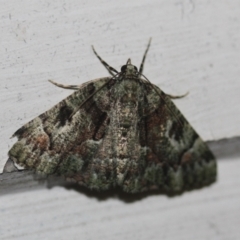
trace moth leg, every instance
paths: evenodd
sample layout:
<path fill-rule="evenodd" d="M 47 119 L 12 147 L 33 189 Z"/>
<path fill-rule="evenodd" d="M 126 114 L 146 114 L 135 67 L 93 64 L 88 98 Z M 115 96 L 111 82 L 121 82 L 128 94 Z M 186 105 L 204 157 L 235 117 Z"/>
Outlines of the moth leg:
<path fill-rule="evenodd" d="M 169 98 L 174 99 L 178 99 L 183 98 L 189 94 L 189 92 L 184 93 L 186 94 L 176 96 L 174 95 L 166 94 Z"/>
<path fill-rule="evenodd" d="M 65 85 L 57 83 L 52 80 L 47 80 L 56 86 L 61 88 L 74 90 L 78 90 L 81 86 L 82 85 Z"/>
<path fill-rule="evenodd" d="M 93 46 L 92 45 L 92 49 L 94 53 L 104 66 L 112 76 L 116 75 L 112 72 L 118 73 L 118 71 L 109 65 L 98 55 Z"/>
<path fill-rule="evenodd" d="M 144 64 L 146 56 L 150 46 L 151 42 L 151 38 L 150 38 L 146 49 L 144 54 L 143 57 L 140 67 L 139 72 L 139 76 L 142 75 Z"/>

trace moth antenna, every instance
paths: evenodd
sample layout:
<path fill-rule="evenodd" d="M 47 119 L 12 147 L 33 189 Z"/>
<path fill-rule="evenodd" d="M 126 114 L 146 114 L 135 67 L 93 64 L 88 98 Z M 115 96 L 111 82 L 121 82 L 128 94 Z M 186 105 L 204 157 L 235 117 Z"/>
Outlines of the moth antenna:
<path fill-rule="evenodd" d="M 112 67 L 101 58 L 98 54 L 94 48 L 93 44 L 92 47 L 92 49 L 94 53 L 100 61 L 112 76 L 114 76 L 114 73 L 112 72 L 118 73 L 118 71 Z"/>
<path fill-rule="evenodd" d="M 176 96 L 175 95 L 165 94 L 172 99 L 178 99 L 183 98 L 189 94 L 189 92 L 188 90 L 185 94 Z"/>
<path fill-rule="evenodd" d="M 147 47 L 143 56 L 143 57 L 139 70 L 139 76 L 142 75 L 143 70 L 146 56 L 150 47 L 151 42 L 152 38 L 150 37 Z"/>
<path fill-rule="evenodd" d="M 66 89 L 77 90 L 81 87 L 81 85 L 77 86 L 79 85 L 64 85 L 56 82 L 52 80 L 48 80 L 49 82 L 58 87 Z"/>

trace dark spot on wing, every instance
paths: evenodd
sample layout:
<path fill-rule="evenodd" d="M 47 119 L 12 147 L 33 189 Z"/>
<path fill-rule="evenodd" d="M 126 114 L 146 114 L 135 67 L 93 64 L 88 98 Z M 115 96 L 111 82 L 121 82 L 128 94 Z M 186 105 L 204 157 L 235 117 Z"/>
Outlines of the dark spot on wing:
<path fill-rule="evenodd" d="M 115 83 L 117 82 L 116 79 L 112 78 L 108 83 L 107 85 L 107 89 L 110 90 Z"/>
<path fill-rule="evenodd" d="M 203 152 L 202 155 L 203 159 L 207 161 L 208 162 L 215 159 L 214 155 L 212 153 L 209 149 L 205 149 L 207 150 Z"/>
<path fill-rule="evenodd" d="M 174 134 L 174 139 L 178 141 L 183 137 L 183 127 L 178 123 L 180 122 L 176 122 L 174 121 L 171 128 L 169 132 L 169 136 L 172 138 Z"/>
<path fill-rule="evenodd" d="M 13 135 L 14 136 L 16 136 L 21 137 L 23 134 L 25 130 L 26 132 L 26 128 L 24 126 L 22 127 L 16 131 Z"/>
<path fill-rule="evenodd" d="M 105 131 L 107 124 L 109 118 L 108 117 L 107 113 L 103 112 L 104 113 L 100 113 L 102 114 L 98 116 L 98 122 L 94 123 L 96 124 L 96 126 L 94 130 L 93 139 L 95 140 L 99 140 L 103 138 L 105 133 Z"/>
<path fill-rule="evenodd" d="M 87 86 L 88 95 L 89 93 L 91 95 L 92 94 L 96 91 L 95 88 L 94 83 L 89 83 Z"/>
<path fill-rule="evenodd" d="M 59 121 L 62 127 L 63 126 L 65 125 L 67 120 L 70 120 L 70 117 L 72 113 L 72 109 L 65 105 L 61 107 L 57 118 Z"/>
<path fill-rule="evenodd" d="M 82 139 L 88 139 L 99 140 L 103 138 L 105 133 L 106 127 L 108 126 L 109 122 L 109 118 L 106 112 L 102 110 L 94 100 L 95 99 L 91 98 L 82 106 L 82 108 L 88 115 L 90 119 L 89 120 L 90 124 L 91 123 L 88 128 L 84 129 L 84 134 L 82 131 L 81 138 Z M 78 141 L 81 142 L 81 140 Z"/>

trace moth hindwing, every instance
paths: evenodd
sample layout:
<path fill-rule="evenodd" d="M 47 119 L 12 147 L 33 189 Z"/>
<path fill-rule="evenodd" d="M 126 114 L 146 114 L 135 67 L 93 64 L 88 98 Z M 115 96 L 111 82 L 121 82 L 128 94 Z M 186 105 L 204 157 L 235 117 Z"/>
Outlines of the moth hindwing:
<path fill-rule="evenodd" d="M 130 58 L 119 72 L 110 66 L 93 50 L 96 55 L 106 68 L 111 76 L 90 81 L 81 85 L 64 85 L 51 81 L 55 86 L 76 90 L 71 95 L 50 109 L 23 126 L 13 134 L 19 138 L 9 152 L 10 158 L 17 164 L 27 169 L 34 169 L 38 174 L 47 175 L 55 174 L 62 175 L 68 180 L 73 181 L 92 189 L 103 190 L 120 186 L 124 191 L 134 193 L 154 189 L 161 189 L 173 192 L 177 192 L 186 189 L 204 186 L 214 182 L 216 178 L 216 160 L 207 146 L 172 102 L 173 96 L 166 94 L 143 75 L 143 68 L 146 55 L 150 45 L 150 40 L 139 69 L 132 65 Z"/>

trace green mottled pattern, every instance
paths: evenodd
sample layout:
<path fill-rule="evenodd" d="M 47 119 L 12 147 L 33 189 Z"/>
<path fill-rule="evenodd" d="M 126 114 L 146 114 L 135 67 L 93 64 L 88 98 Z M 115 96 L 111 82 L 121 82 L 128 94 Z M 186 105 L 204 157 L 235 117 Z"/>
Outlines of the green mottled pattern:
<path fill-rule="evenodd" d="M 15 133 L 18 140 L 10 150 L 9 155 L 17 164 L 27 169 L 35 169 L 38 174 L 47 175 L 56 174 L 65 176 L 67 180 L 76 182 L 92 189 L 103 190 L 119 186 L 125 191 L 134 193 L 154 189 L 162 189 L 167 191 L 176 192 L 210 184 L 216 180 L 216 160 L 206 145 L 189 124 L 167 95 L 162 92 L 157 86 L 152 87 L 150 83 L 135 77 L 119 77 L 115 79 L 108 77 L 83 84 L 81 88 L 52 108 L 26 124 Z"/>

